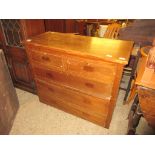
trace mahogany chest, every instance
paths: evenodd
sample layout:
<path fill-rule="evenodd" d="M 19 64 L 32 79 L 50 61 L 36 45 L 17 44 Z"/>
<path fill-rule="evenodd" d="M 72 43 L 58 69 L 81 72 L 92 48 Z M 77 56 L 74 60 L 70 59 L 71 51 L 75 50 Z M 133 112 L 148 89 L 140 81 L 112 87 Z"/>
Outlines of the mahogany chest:
<path fill-rule="evenodd" d="M 109 127 L 112 116 L 117 98 L 119 88 L 119 84 L 121 79 L 123 68 L 128 62 L 133 45 L 133 41 L 126 41 L 107 39 L 99 38 L 95 37 L 81 36 L 72 34 L 52 32 L 47 32 L 32 38 L 28 39 L 25 43 L 27 49 L 27 53 L 31 64 L 37 87 L 37 90 L 40 101 L 42 102 L 60 109 L 107 128 Z"/>
<path fill-rule="evenodd" d="M 144 117 L 147 121 L 149 125 L 155 129 L 155 74 L 154 69 L 150 69 L 146 67 L 147 61 L 147 57 L 142 57 L 139 62 L 139 64 L 137 76 L 136 83 L 138 91 L 138 95 L 139 99 L 140 107 L 142 111 Z"/>

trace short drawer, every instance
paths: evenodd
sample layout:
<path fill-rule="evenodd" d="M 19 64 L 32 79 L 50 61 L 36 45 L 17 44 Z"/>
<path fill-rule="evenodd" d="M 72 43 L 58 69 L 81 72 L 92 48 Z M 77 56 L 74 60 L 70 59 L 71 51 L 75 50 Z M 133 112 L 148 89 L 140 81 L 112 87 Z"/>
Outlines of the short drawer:
<path fill-rule="evenodd" d="M 55 54 L 51 54 L 46 52 L 39 52 L 30 50 L 32 51 L 30 51 L 31 55 L 32 61 L 38 62 L 47 66 L 49 66 L 61 69 L 63 70 L 63 65 L 62 56 L 61 56 Z"/>
<path fill-rule="evenodd" d="M 144 114 L 144 118 L 146 119 L 148 123 L 151 127 L 155 128 L 155 116 L 150 115 L 146 114 Z"/>
<path fill-rule="evenodd" d="M 71 73 L 69 74 L 74 74 L 85 77 L 91 79 L 93 79 L 97 81 L 107 81 L 107 83 L 113 83 L 116 72 L 116 64 L 108 62 L 104 62 L 95 60 L 85 59 L 84 58 L 72 57 L 67 59 L 67 72 Z"/>
<path fill-rule="evenodd" d="M 155 118 L 155 91 L 152 90 L 152 89 L 141 87 L 143 88 L 138 89 L 138 93 L 140 104 L 141 109 L 143 113 L 154 116 Z"/>
<path fill-rule="evenodd" d="M 70 89 L 53 84 L 48 84 L 43 82 L 39 80 L 37 80 L 37 85 L 39 97 L 45 96 L 45 94 L 47 98 L 60 99 L 58 100 L 64 101 L 72 107 L 74 107 L 80 111 L 85 112 L 91 115 L 99 117 L 107 117 L 110 104 L 109 106 L 109 104 L 110 100 L 105 100 L 97 98 L 81 93 L 78 92 Z"/>
<path fill-rule="evenodd" d="M 79 77 L 75 75 L 68 75 L 64 72 L 54 70 L 50 69 L 45 69 L 44 66 L 39 66 L 36 64 L 35 66 L 34 64 L 34 69 L 35 77 L 38 79 L 40 79 L 49 83 L 57 83 L 63 85 L 64 85 L 71 88 L 79 91 L 96 97 L 106 99 L 104 98 L 109 99 L 111 98 L 112 90 L 112 84 L 107 83 L 107 81 L 101 82 L 90 80 L 83 77 Z"/>

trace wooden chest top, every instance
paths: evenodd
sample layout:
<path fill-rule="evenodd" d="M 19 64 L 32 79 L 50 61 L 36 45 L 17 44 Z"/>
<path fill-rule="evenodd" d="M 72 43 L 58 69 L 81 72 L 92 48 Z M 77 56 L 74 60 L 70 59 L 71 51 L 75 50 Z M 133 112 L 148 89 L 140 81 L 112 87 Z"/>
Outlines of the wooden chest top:
<path fill-rule="evenodd" d="M 77 35 L 65 33 L 51 32 L 47 32 L 40 35 L 31 38 L 27 40 L 26 45 L 29 46 L 45 47 L 50 49 L 54 49 L 58 51 L 60 50 L 72 54 L 76 55 L 77 54 L 83 56 L 91 57 L 95 57 L 99 59 L 101 59 L 112 62 L 120 63 L 124 65 L 127 64 L 133 47 L 134 42 L 133 41 L 129 41 L 117 40 L 101 38 L 84 36 Z"/>

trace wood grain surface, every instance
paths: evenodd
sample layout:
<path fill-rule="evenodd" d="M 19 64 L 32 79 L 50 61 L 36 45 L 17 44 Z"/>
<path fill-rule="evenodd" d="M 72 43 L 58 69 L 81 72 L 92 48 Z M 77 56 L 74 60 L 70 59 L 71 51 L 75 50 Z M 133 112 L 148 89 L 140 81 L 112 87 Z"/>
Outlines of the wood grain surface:
<path fill-rule="evenodd" d="M 155 128 L 155 74 L 154 69 L 150 69 L 146 67 L 146 65 L 147 57 L 144 57 L 140 59 L 140 63 L 139 64 L 137 77 L 136 82 L 137 87 L 138 85 L 138 94 L 139 98 L 140 106 L 142 110 L 143 114 L 145 118 L 151 127 Z"/>
<path fill-rule="evenodd" d="M 69 34 L 54 32 L 47 32 L 42 34 L 35 37 L 30 38 L 31 41 L 27 43 L 30 45 L 34 44 L 38 46 L 42 46 L 47 48 L 58 50 L 62 51 L 62 50 L 68 53 L 81 55 L 88 56 L 92 56 L 113 62 L 119 62 L 117 63 L 127 64 L 133 47 L 134 42 L 132 41 L 127 41 L 119 40 L 109 39 L 94 37 L 83 36 L 77 35 Z"/>
<path fill-rule="evenodd" d="M 27 49 L 27 53 L 33 70 L 37 87 L 38 94 L 40 101 L 47 104 L 58 108 L 87 120 L 88 120 L 104 127 L 109 128 L 116 102 L 119 88 L 120 81 L 122 76 L 123 66 L 128 63 L 129 57 L 133 46 L 133 42 L 127 41 L 116 40 L 91 37 L 81 36 L 70 34 L 48 32 L 32 38 L 25 43 Z"/>

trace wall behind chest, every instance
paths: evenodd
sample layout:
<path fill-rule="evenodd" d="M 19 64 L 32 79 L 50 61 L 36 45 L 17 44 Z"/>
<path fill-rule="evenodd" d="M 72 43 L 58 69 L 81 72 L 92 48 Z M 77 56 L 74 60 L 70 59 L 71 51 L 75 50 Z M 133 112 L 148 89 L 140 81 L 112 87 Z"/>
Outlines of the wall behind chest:
<path fill-rule="evenodd" d="M 133 40 L 135 43 L 140 44 L 142 45 L 140 46 L 152 45 L 152 41 L 153 41 L 155 34 L 155 20 L 153 19 L 137 19 L 132 22 L 126 27 L 120 30 L 119 35 L 119 39 L 126 40 Z"/>
<path fill-rule="evenodd" d="M 85 34 L 85 23 L 82 21 L 74 19 L 45 19 L 45 27 L 46 31 L 62 32 L 67 33 L 78 33 L 82 35 Z"/>

